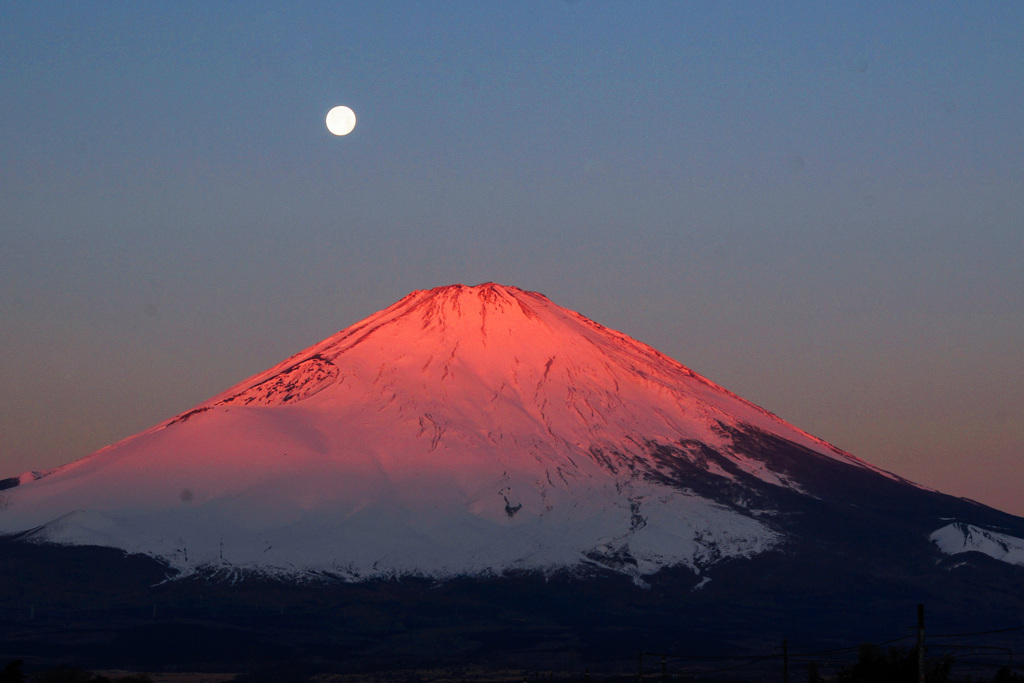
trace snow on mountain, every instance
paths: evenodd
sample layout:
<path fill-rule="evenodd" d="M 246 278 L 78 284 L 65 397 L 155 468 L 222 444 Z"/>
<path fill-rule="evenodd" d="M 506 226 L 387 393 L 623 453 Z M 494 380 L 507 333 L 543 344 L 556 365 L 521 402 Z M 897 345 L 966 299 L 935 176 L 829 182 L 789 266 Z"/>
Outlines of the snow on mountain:
<path fill-rule="evenodd" d="M 995 559 L 1012 564 L 1024 566 L 1024 539 L 978 527 L 972 524 L 956 522 L 942 527 L 931 534 L 930 538 L 945 554 L 954 555 L 970 552 L 979 552 Z"/>
<path fill-rule="evenodd" d="M 226 566 L 275 573 L 330 572 L 352 579 L 405 574 L 443 576 L 599 566 L 641 577 L 666 566 L 683 565 L 698 572 L 725 557 L 754 556 L 785 541 L 769 510 L 718 499 L 677 476 L 682 462 L 704 478 L 741 488 L 746 482 L 803 494 L 802 485 L 785 470 L 737 445 L 737 434 L 770 434 L 821 458 L 892 480 L 897 479 L 810 435 L 720 387 L 646 345 L 554 304 L 540 294 L 494 284 L 421 290 L 188 411 L 135 436 L 0 493 L 0 534 L 27 532 L 28 538 L 59 543 L 104 545 L 161 557 L 179 570 Z"/>
<path fill-rule="evenodd" d="M 28 471 L 16 476 L 4 479 L 0 479 L 0 490 L 11 488 L 33 481 L 49 474 L 53 470 L 44 470 L 40 471 Z M 3 498 L 0 498 L 1 503 Z"/>

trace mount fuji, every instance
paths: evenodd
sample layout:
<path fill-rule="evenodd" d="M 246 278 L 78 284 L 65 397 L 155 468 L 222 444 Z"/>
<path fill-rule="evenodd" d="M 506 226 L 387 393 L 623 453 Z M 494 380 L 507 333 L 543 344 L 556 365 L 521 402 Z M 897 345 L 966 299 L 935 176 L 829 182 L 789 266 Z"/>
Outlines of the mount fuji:
<path fill-rule="evenodd" d="M 635 340 L 558 306 L 540 294 L 490 283 L 413 292 L 392 306 L 163 423 L 61 468 L 20 476 L 3 497 L 0 532 L 58 544 L 109 546 L 160 558 L 180 572 L 226 567 L 279 574 L 323 572 L 353 580 L 394 575 L 446 576 L 597 566 L 626 572 L 638 578 L 678 564 L 699 572 L 726 558 L 751 556 L 787 546 L 786 509 L 778 499 L 823 498 L 831 478 L 911 489 L 910 484 L 801 431 Z M 933 529 L 939 549 L 1002 547 L 977 528 L 947 523 Z M 1011 538 L 1002 556 L 1017 563 L 1024 541 Z"/>
<path fill-rule="evenodd" d="M 1024 519 L 925 488 L 879 469 L 787 423 L 638 341 L 557 305 L 538 293 L 490 283 L 472 287 L 456 285 L 411 293 L 396 303 L 171 419 L 63 467 L 0 480 L 0 540 L 23 547 L 105 547 L 155 559 L 168 577 L 260 577 L 286 581 L 320 579 L 351 585 L 383 580 L 488 581 L 529 574 L 547 580 L 611 576 L 656 589 L 670 576 L 688 595 L 749 606 L 779 593 L 845 597 L 849 613 L 866 604 L 863 596 L 885 593 L 897 602 L 978 591 L 979 581 L 1000 595 L 1010 614 L 1020 613 L 1020 591 L 1008 593 L 1024 572 Z"/>

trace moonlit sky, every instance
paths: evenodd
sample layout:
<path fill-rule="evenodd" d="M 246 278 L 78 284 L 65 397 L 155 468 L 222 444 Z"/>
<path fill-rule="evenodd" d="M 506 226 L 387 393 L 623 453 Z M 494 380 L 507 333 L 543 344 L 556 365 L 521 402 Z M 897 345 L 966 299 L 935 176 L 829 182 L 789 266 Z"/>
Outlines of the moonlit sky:
<path fill-rule="evenodd" d="M 171 417 L 420 288 L 493 281 L 542 292 L 556 302 L 646 342 L 729 389 L 861 458 L 922 484 L 1024 515 L 1024 3 L 607 3 L 581 2 L 307 3 L 226 2 L 0 3 L 0 478 L 68 462 Z M 359 121 L 351 135 L 335 138 L 324 126 L 326 112 L 338 103 L 352 107 Z"/>

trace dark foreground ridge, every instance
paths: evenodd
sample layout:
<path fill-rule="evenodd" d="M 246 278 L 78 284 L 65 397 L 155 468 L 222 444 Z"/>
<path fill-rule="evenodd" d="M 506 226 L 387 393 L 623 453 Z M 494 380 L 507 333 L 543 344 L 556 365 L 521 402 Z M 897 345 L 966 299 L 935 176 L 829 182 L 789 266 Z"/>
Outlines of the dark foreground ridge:
<path fill-rule="evenodd" d="M 980 555 L 974 564 L 923 558 L 918 563 L 893 563 L 866 577 L 859 569 L 778 553 L 722 564 L 712 580 L 698 589 L 699 579 L 687 570 L 666 570 L 652 577 L 649 589 L 639 588 L 624 575 L 608 572 L 581 577 L 526 574 L 442 582 L 410 578 L 352 584 L 327 580 L 302 585 L 251 578 L 233 581 L 196 577 L 166 582 L 165 568 L 154 560 L 102 548 L 35 545 L 0 539 L 0 634 L 0 662 L 22 657 L 36 669 L 65 664 L 89 669 L 247 671 L 300 667 L 303 671 L 365 673 L 473 666 L 485 670 L 569 671 L 584 665 L 594 674 L 631 668 L 644 651 L 652 672 L 660 666 L 659 654 L 670 656 L 674 666 L 714 668 L 701 658 L 743 658 L 766 665 L 784 639 L 798 652 L 846 651 L 845 660 L 854 657 L 859 642 L 885 643 L 907 635 L 917 603 L 929 604 L 929 632 L 935 634 L 990 632 L 978 644 L 1023 652 L 1021 570 Z M 821 661 L 845 661 L 836 654 Z M 997 656 L 988 668 L 1003 665 Z"/>

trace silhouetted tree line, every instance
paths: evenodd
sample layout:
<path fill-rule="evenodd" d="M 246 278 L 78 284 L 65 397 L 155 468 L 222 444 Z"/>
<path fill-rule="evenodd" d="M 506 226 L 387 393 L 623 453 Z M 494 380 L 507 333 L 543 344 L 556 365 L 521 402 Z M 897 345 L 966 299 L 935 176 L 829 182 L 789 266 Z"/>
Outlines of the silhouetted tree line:
<path fill-rule="evenodd" d="M 824 677 L 820 674 L 816 662 L 810 662 L 807 669 L 807 683 L 917 683 L 917 654 L 914 649 L 898 648 L 883 649 L 874 645 L 865 645 L 860 648 L 858 661 L 839 670 L 834 676 Z M 113 678 L 78 668 L 63 666 L 29 676 L 23 672 L 23 660 L 10 661 L 0 672 L 0 683 L 154 683 L 146 674 L 132 674 Z M 240 675 L 233 679 L 237 683 L 308 683 L 315 674 L 300 667 L 268 667 Z M 962 679 L 949 677 L 954 660 L 947 657 L 929 662 L 926 669 L 926 683 L 955 683 L 961 679 L 982 683 L 985 679 Z M 992 683 L 1024 683 L 1024 675 L 1004 666 L 990 679 Z M 622 679 L 635 680 L 635 676 Z M 594 680 L 585 675 L 584 680 Z"/>
<path fill-rule="evenodd" d="M 834 677 L 826 679 L 820 675 L 817 665 L 812 661 L 808 667 L 807 676 L 808 683 L 823 683 L 828 680 L 838 683 L 917 683 L 918 679 L 917 665 L 918 661 L 916 649 L 898 648 L 882 649 L 876 645 L 862 645 L 856 662 L 840 669 Z M 925 683 L 953 683 L 960 679 L 951 677 L 951 669 L 956 661 L 949 656 L 926 662 Z M 994 683 L 1024 683 L 1024 675 L 1012 671 L 1004 665 L 990 680 Z M 977 679 L 980 683 L 983 679 Z"/>
<path fill-rule="evenodd" d="M 0 673 L 0 683 L 22 683 L 26 680 L 23 671 L 23 660 L 17 659 L 7 664 L 5 668 Z"/>
<path fill-rule="evenodd" d="M 847 667 L 843 667 L 838 673 L 836 679 L 837 683 L 916 683 L 918 679 L 918 657 L 916 649 L 890 648 L 884 650 L 877 646 L 868 644 L 861 646 L 857 662 Z M 925 679 L 927 683 L 946 683 L 949 679 L 949 673 L 954 661 L 949 658 L 943 658 L 926 664 Z"/>
<path fill-rule="evenodd" d="M 1024 675 L 1019 674 L 1011 671 L 1008 667 L 1004 666 L 997 673 L 993 680 L 993 683 L 1024 683 Z"/>
<path fill-rule="evenodd" d="M 300 665 L 296 666 L 276 666 L 262 667 L 239 675 L 234 679 L 235 683 L 307 683 L 312 680 L 316 673 L 312 670 Z"/>
<path fill-rule="evenodd" d="M 112 678 L 77 668 L 68 667 L 63 665 L 58 668 L 34 674 L 29 679 L 23 670 L 23 660 L 17 659 L 7 664 L 5 668 L 0 672 L 0 683 L 26 683 L 30 680 L 35 683 L 153 683 L 152 679 L 143 674 L 132 674 L 120 677 Z"/>

